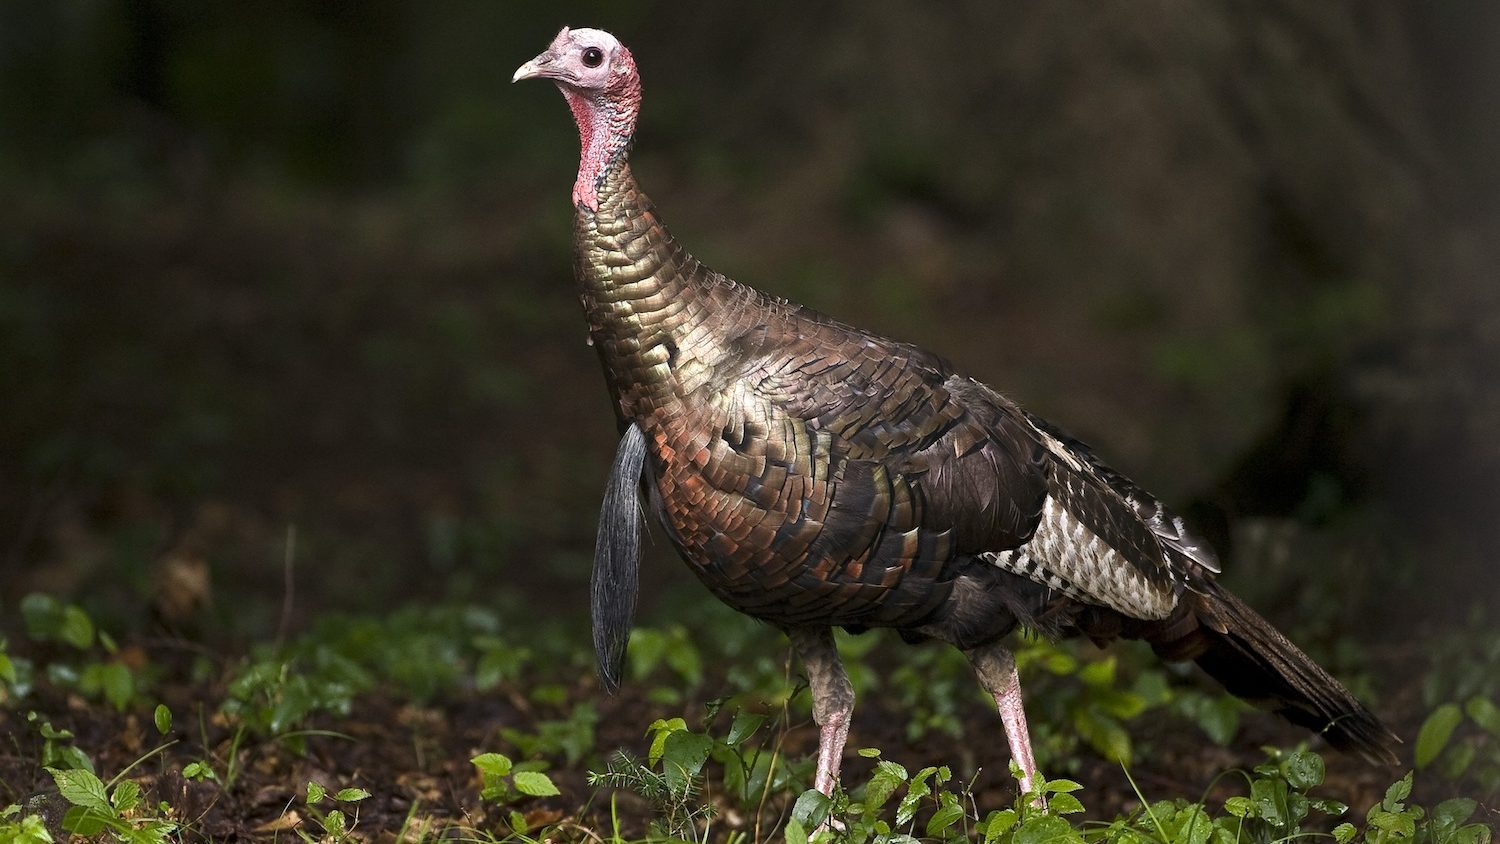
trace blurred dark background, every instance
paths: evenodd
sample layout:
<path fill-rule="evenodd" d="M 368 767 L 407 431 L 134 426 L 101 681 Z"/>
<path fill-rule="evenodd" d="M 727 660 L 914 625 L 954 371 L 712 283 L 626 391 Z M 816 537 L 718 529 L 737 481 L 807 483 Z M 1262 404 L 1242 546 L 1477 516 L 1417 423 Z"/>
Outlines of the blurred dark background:
<path fill-rule="evenodd" d="M 159 621 L 239 637 L 276 626 L 290 569 L 296 618 L 326 609 L 379 610 L 415 599 L 466 599 L 550 614 L 583 614 L 596 511 L 615 428 L 572 289 L 569 197 L 578 139 L 552 87 L 508 81 L 564 25 L 609 28 L 634 50 L 647 89 L 634 167 L 677 235 L 709 264 L 752 284 L 937 351 L 1088 441 L 1120 469 L 1191 513 L 1227 549 L 1229 581 L 1276 618 L 1391 639 L 1495 603 L 1500 481 L 1500 6 L 1486 0 L 1441 3 L 1291 2 L 806 3 L 279 2 L 8 0 L 0 9 L 0 623 L 30 589 L 66 594 L 129 630 Z M 657 539 L 646 577 L 648 617 L 703 596 Z"/>

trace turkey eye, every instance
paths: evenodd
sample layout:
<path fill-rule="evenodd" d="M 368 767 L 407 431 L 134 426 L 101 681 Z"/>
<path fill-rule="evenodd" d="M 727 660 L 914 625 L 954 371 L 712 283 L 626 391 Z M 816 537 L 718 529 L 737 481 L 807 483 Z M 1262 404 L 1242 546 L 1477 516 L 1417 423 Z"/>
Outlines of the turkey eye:
<path fill-rule="evenodd" d="M 582 61 L 587 67 L 594 68 L 599 67 L 603 60 L 603 51 L 596 47 L 589 47 L 584 50 L 582 54 Z"/>

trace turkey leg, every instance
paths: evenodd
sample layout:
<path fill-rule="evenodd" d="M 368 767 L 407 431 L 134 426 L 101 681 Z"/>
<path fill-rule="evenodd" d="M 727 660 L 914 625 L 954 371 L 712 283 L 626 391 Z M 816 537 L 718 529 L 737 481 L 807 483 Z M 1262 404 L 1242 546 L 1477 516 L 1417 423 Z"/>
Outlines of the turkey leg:
<path fill-rule="evenodd" d="M 839 777 L 842 753 L 847 739 L 854 700 L 854 692 L 837 652 L 831 627 L 795 628 L 787 632 L 807 671 L 813 703 L 813 715 L 820 732 L 815 789 L 831 797 Z"/>
<path fill-rule="evenodd" d="M 1012 758 L 1020 771 L 1019 782 L 1023 794 L 1033 790 L 1033 777 L 1037 772 L 1022 702 L 1020 684 L 1013 653 L 998 643 L 979 647 L 965 652 L 981 684 L 994 698 L 1005 729 Z"/>

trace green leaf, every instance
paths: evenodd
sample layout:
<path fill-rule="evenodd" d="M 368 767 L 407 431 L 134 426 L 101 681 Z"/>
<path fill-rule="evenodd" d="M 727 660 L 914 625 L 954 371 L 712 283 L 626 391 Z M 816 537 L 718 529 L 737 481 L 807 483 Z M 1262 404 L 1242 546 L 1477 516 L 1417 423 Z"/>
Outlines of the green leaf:
<path fill-rule="evenodd" d="M 877 767 L 866 787 L 864 798 L 867 809 L 873 812 L 885 804 L 904 780 L 904 776 L 898 776 L 887 768 Z M 893 766 L 900 771 L 904 775 L 904 771 L 898 766 Z"/>
<path fill-rule="evenodd" d="M 1453 798 L 1444 801 L 1433 808 L 1431 815 L 1432 822 L 1438 825 L 1456 828 L 1470 818 L 1477 809 L 1477 804 L 1475 800 L 1467 798 Z"/>
<path fill-rule="evenodd" d="M 648 728 L 647 733 L 653 735 L 652 743 L 648 752 L 648 765 L 655 766 L 662 757 L 667 737 L 675 732 L 686 730 L 686 724 L 683 718 L 678 717 L 667 720 L 657 719 Z"/>
<path fill-rule="evenodd" d="M 1325 774 L 1324 762 L 1316 753 L 1300 751 L 1290 755 L 1282 764 L 1282 770 L 1292 788 L 1304 791 L 1322 784 Z"/>
<path fill-rule="evenodd" d="M 326 789 L 320 784 L 313 781 L 309 781 L 306 788 L 306 797 L 305 802 L 309 805 L 315 805 L 321 802 L 326 795 Z"/>
<path fill-rule="evenodd" d="M 1042 790 L 1043 793 L 1058 794 L 1073 792 L 1084 789 L 1083 785 L 1075 781 L 1068 779 L 1058 779 L 1054 780 L 1048 780 Z"/>
<path fill-rule="evenodd" d="M 701 686 L 703 674 L 700 655 L 696 646 L 683 629 L 677 627 L 665 653 L 665 658 L 668 665 L 682 677 L 689 687 Z"/>
<path fill-rule="evenodd" d="M 471 763 L 484 774 L 495 776 L 506 776 L 511 772 L 513 765 L 512 761 L 507 757 L 498 753 L 489 752 L 480 754 L 470 759 Z"/>
<path fill-rule="evenodd" d="M 895 824 L 899 827 L 903 827 L 910 823 L 920 807 L 920 800 L 931 791 L 924 782 L 915 781 L 909 785 L 908 792 L 898 804 Z"/>
<path fill-rule="evenodd" d="M 105 698 L 110 703 L 119 711 L 124 711 L 134 694 L 134 678 L 129 668 L 122 663 L 113 662 L 103 666 L 101 674 L 101 683 Z"/>
<path fill-rule="evenodd" d="M 1304 794 L 1294 789 L 1289 789 L 1286 796 L 1287 816 L 1289 821 L 1295 826 L 1307 817 L 1312 806 L 1313 801 Z"/>
<path fill-rule="evenodd" d="M 1348 844 L 1357 836 L 1357 831 L 1353 824 L 1346 822 L 1338 825 L 1331 831 L 1337 844 Z"/>
<path fill-rule="evenodd" d="M 1241 714 L 1246 706 L 1235 698 L 1225 695 L 1212 696 L 1205 696 L 1199 706 L 1195 709 L 1194 720 L 1210 739 L 1221 746 L 1226 745 L 1233 739 L 1238 730 Z"/>
<path fill-rule="evenodd" d="M 826 819 L 832 808 L 832 802 L 829 797 L 814 789 L 808 789 L 799 796 L 792 809 L 792 817 L 802 823 L 804 828 L 811 828 L 815 829 Z"/>
<path fill-rule="evenodd" d="M 557 796 L 560 792 L 547 774 L 534 771 L 517 771 L 512 778 L 517 790 L 523 794 L 534 797 Z"/>
<path fill-rule="evenodd" d="M 113 813 L 103 783 L 91 771 L 80 769 L 62 770 L 48 767 L 47 770 L 54 780 L 62 796 L 74 805 L 108 815 Z"/>
<path fill-rule="evenodd" d="M 13 662 L 9 656 L 0 649 L 0 681 L 14 685 L 17 680 L 17 673 Z M 0 648 L 3 648 L 3 642 L 0 642 Z"/>
<path fill-rule="evenodd" d="M 1176 828 L 1172 840 L 1174 844 L 1206 844 L 1212 834 L 1213 826 L 1211 818 L 1196 804 L 1178 811 L 1172 819 L 1172 826 Z"/>
<path fill-rule="evenodd" d="M 1063 676 L 1075 673 L 1078 669 L 1078 661 L 1073 655 L 1055 646 L 1047 645 L 1044 653 L 1040 654 L 1039 661 L 1044 670 L 1055 675 Z"/>
<path fill-rule="evenodd" d="M 153 715 L 155 726 L 159 734 L 164 735 L 170 731 L 172 722 L 172 715 L 170 709 L 164 704 L 158 704 L 155 708 Z"/>
<path fill-rule="evenodd" d="M 327 837 L 335 841 L 339 840 L 343 835 L 346 830 L 346 821 L 344 813 L 340 810 L 334 809 L 327 814 L 323 819 L 323 824 Z"/>
<path fill-rule="evenodd" d="M 546 705 L 559 706 L 566 702 L 568 695 L 568 689 L 564 684 L 548 683 L 532 687 L 529 696 L 533 702 Z"/>
<path fill-rule="evenodd" d="M 667 638 L 661 631 L 646 627 L 639 627 L 631 632 L 627 654 L 633 677 L 637 680 L 644 680 L 660 662 L 667 645 Z"/>
<path fill-rule="evenodd" d="M 140 788 L 133 780 L 123 780 L 116 785 L 112 798 L 112 803 L 116 814 L 123 814 L 139 806 L 141 802 L 141 793 Z"/>
<path fill-rule="evenodd" d="M 1254 813 L 1255 806 L 1250 799 L 1242 796 L 1236 796 L 1226 799 L 1224 805 L 1224 810 L 1230 815 L 1239 818 L 1251 817 Z"/>
<path fill-rule="evenodd" d="M 1094 691 L 1092 698 L 1093 705 L 1102 711 L 1116 718 L 1127 720 L 1135 718 L 1146 709 L 1145 699 L 1130 691 L 1108 688 L 1101 688 Z"/>
<path fill-rule="evenodd" d="M 24 597 L 20 604 L 20 610 L 26 626 L 28 636 L 35 641 L 47 641 L 55 637 L 61 622 L 61 605 L 56 599 L 49 595 L 38 593 L 31 593 Z"/>
<path fill-rule="evenodd" d="M 529 832 L 529 825 L 525 819 L 525 815 L 518 810 L 511 810 L 507 817 L 507 823 L 515 833 L 524 836 Z"/>
<path fill-rule="evenodd" d="M 1094 661 L 1087 664 L 1079 670 L 1077 676 L 1084 683 L 1091 686 L 1109 686 L 1113 684 L 1116 676 L 1116 661 L 1112 656 L 1105 659 Z"/>
<path fill-rule="evenodd" d="M 89 808 L 75 805 L 70 807 L 65 813 L 62 822 L 62 827 L 66 830 L 82 837 L 89 838 L 99 835 L 111 822 L 120 823 L 114 817 Z"/>
<path fill-rule="evenodd" d="M 1459 742 L 1452 745 L 1445 753 L 1440 756 L 1440 772 L 1446 779 L 1455 780 L 1462 777 L 1479 755 L 1477 742 Z"/>
<path fill-rule="evenodd" d="M 1094 710 L 1086 709 L 1075 712 L 1074 725 L 1078 732 L 1093 749 L 1109 760 L 1122 764 L 1128 765 L 1131 759 L 1132 748 L 1130 738 L 1123 726 L 1108 716 Z"/>
<path fill-rule="evenodd" d="M 1402 779 L 1395 782 L 1388 788 L 1381 805 L 1388 811 L 1399 811 L 1402 807 L 1402 802 L 1408 798 L 1411 792 L 1413 776 L 1412 772 L 1408 772 Z"/>
<path fill-rule="evenodd" d="M 44 748 L 44 755 L 49 755 L 54 766 L 69 769 L 75 769 L 93 772 L 93 764 L 86 754 L 80 749 L 71 745 Z"/>
<path fill-rule="evenodd" d="M 1017 812 L 1013 809 L 993 810 L 986 818 L 984 822 L 984 844 L 992 844 L 1013 827 L 1017 818 Z"/>
<path fill-rule="evenodd" d="M 664 743 L 662 758 L 662 770 L 670 789 L 679 794 L 684 793 L 693 779 L 697 776 L 713 747 L 713 741 L 709 736 L 683 730 L 670 733 Z"/>
<path fill-rule="evenodd" d="M 878 758 L 881 754 L 880 748 L 870 747 L 860 748 L 857 752 L 858 755 L 864 758 Z"/>
<path fill-rule="evenodd" d="M 1491 844 L 1493 831 L 1486 825 L 1475 823 L 1466 825 L 1455 830 L 1451 833 L 1449 839 L 1442 844 Z"/>
<path fill-rule="evenodd" d="M 95 632 L 93 622 L 81 608 L 70 604 L 64 609 L 58 634 L 62 640 L 80 650 L 85 650 L 92 645 Z"/>
<path fill-rule="evenodd" d="M 1026 820 L 1015 833 L 1013 840 L 1015 844 L 1057 844 L 1061 842 L 1075 842 L 1081 840 L 1077 833 L 1065 819 L 1049 815 L 1038 815 Z"/>
<path fill-rule="evenodd" d="M 1437 708 L 1429 715 L 1420 728 L 1415 747 L 1415 764 L 1418 769 L 1424 769 L 1439 756 L 1447 745 L 1453 732 L 1462 721 L 1463 715 L 1457 704 L 1448 703 Z"/>
<path fill-rule="evenodd" d="M 1487 698 L 1480 696 L 1476 696 L 1467 701 L 1465 705 L 1465 713 L 1483 729 L 1495 738 L 1500 738 L 1500 708 Z"/>
<path fill-rule="evenodd" d="M 1398 837 L 1411 838 L 1415 832 L 1415 822 L 1413 818 L 1404 812 L 1381 811 L 1377 810 L 1369 817 L 1369 824 Z"/>
<path fill-rule="evenodd" d="M 784 829 L 784 838 L 785 844 L 807 844 L 808 840 L 808 836 L 805 829 L 802 825 L 794 816 L 788 819 Z"/>
<path fill-rule="evenodd" d="M 28 815 L 20 819 L 14 828 L 14 844 L 55 844 L 55 840 L 48 830 L 42 817 L 38 815 Z"/>
<path fill-rule="evenodd" d="M 1253 782 L 1251 788 L 1251 798 L 1255 807 L 1255 815 L 1278 827 L 1285 827 L 1293 822 L 1295 813 L 1289 805 L 1289 792 L 1288 783 L 1279 779 L 1258 779 Z"/>
<path fill-rule="evenodd" d="M 1048 800 L 1048 811 L 1053 814 L 1059 815 L 1083 812 L 1084 808 L 1080 800 L 1071 794 L 1064 793 L 1055 795 Z"/>
<path fill-rule="evenodd" d="M 955 802 L 945 804 L 936 811 L 928 821 L 925 828 L 926 835 L 936 837 L 964 817 L 964 808 Z"/>
<path fill-rule="evenodd" d="M 1343 814 L 1348 811 L 1348 806 L 1340 801 L 1324 798 L 1308 798 L 1309 805 L 1314 808 L 1323 813 L 1335 817 Z"/>
<path fill-rule="evenodd" d="M 755 732 L 765 720 L 765 716 L 757 713 L 742 711 L 736 713 L 725 741 L 732 746 L 738 746 Z"/>
<path fill-rule="evenodd" d="M 909 777 L 907 770 L 899 764 L 888 760 L 881 760 L 877 765 L 877 773 L 881 773 L 892 778 L 899 783 L 907 781 Z"/>
<path fill-rule="evenodd" d="M 178 823 L 157 818 L 132 821 L 136 828 L 125 837 L 130 844 L 165 844 L 169 841 L 173 840 L 170 836 L 180 828 Z M 161 811 L 166 812 L 170 807 L 162 806 Z"/>
<path fill-rule="evenodd" d="M 359 802 L 372 796 L 370 792 L 364 789 L 355 787 L 342 789 L 334 795 L 334 799 L 343 802 Z"/>
<path fill-rule="evenodd" d="M 1165 705 L 1172 701 L 1177 694 L 1171 687 L 1165 674 L 1160 669 L 1148 669 L 1140 672 L 1131 686 L 1131 690 L 1145 701 L 1149 707 L 1156 707 Z"/>

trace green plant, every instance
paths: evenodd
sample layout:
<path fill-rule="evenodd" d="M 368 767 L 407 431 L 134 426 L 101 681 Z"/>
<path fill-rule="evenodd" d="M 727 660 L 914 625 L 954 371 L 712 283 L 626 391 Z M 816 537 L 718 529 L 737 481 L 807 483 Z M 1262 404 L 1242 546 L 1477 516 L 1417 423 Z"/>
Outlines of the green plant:
<path fill-rule="evenodd" d="M 1161 842 L 1165 844 L 1231 844 L 1244 841 L 1288 841 L 1319 834 L 1322 822 L 1306 825 L 1315 812 L 1326 817 L 1344 816 L 1348 807 L 1337 801 L 1313 796 L 1308 793 L 1323 782 L 1324 768 L 1321 757 L 1306 751 L 1286 753 L 1273 750 L 1270 760 L 1245 776 L 1249 787 L 1248 795 L 1229 797 L 1223 804 L 1224 815 L 1212 814 L 1201 801 L 1194 803 L 1180 798 L 1149 803 L 1133 815 L 1116 819 L 1105 826 L 1083 832 L 1088 842 Z M 1477 807 L 1473 800 L 1459 799 L 1441 802 L 1429 813 L 1421 806 L 1406 803 L 1413 785 L 1411 772 L 1388 788 L 1383 799 L 1366 811 L 1363 829 L 1346 820 L 1331 830 L 1335 844 L 1392 844 L 1409 841 L 1421 844 L 1488 844 L 1492 833 L 1480 823 L 1467 823 Z"/>
<path fill-rule="evenodd" d="M 93 772 L 94 766 L 89 757 L 73 744 L 74 734 L 68 730 L 55 728 L 50 721 L 33 711 L 27 713 L 27 720 L 36 726 L 43 741 L 41 760 L 41 765 L 46 768 L 77 769 Z"/>
<path fill-rule="evenodd" d="M 637 682 L 645 681 L 661 666 L 665 665 L 676 675 L 671 684 L 652 686 L 651 697 L 655 702 L 666 704 L 680 703 L 683 692 L 697 689 L 703 682 L 702 658 L 692 637 L 683 625 L 673 624 L 661 628 L 637 627 L 631 634 L 628 655 L 631 673 Z"/>
<path fill-rule="evenodd" d="M 651 738 L 647 759 L 644 763 L 622 750 L 608 762 L 605 772 L 589 772 L 589 782 L 592 786 L 625 789 L 640 795 L 652 803 L 658 813 L 652 827 L 657 834 L 682 839 L 697 838 L 699 825 L 704 827 L 704 838 L 716 811 L 713 804 L 697 799 L 704 784 L 700 773 L 716 747 L 714 739 L 709 735 L 689 730 L 683 718 L 657 719 L 647 728 L 646 735 Z M 739 732 L 745 733 L 746 722 Z"/>
<path fill-rule="evenodd" d="M 33 664 L 25 658 L 12 656 L 9 652 L 8 640 L 0 636 L 0 706 L 22 699 L 28 695 L 33 685 Z"/>
<path fill-rule="evenodd" d="M 900 844 L 922 840 L 949 842 L 1010 842 L 1081 841 L 1079 834 L 1063 816 L 1083 811 L 1083 804 L 1072 794 L 1083 786 L 1070 780 L 1036 779 L 1030 792 L 1018 796 L 1013 807 L 991 811 L 981 816 L 972 794 L 972 783 L 956 780 L 947 766 L 925 766 L 914 774 L 898 763 L 882 758 L 879 749 L 863 748 L 858 753 L 877 762 L 867 782 L 849 792 L 838 790 L 831 799 L 812 789 L 800 794 L 783 831 L 789 843 L 831 839 L 848 844 Z"/>
<path fill-rule="evenodd" d="M 1415 749 L 1416 769 L 1456 780 L 1460 777 L 1478 782 L 1485 798 L 1500 795 L 1500 688 L 1500 633 L 1488 627 L 1485 613 L 1476 609 L 1465 627 L 1433 642 L 1431 664 L 1423 679 L 1423 697 L 1430 711 L 1419 731 Z"/>
<path fill-rule="evenodd" d="M 315 835 L 301 828 L 297 829 L 298 836 L 308 844 L 340 844 L 351 839 L 352 832 L 358 822 L 358 803 L 370 797 L 372 793 L 360 788 L 345 788 L 330 795 L 324 786 L 314 781 L 308 781 L 306 788 L 304 804 L 309 815 L 319 826 L 321 834 Z M 326 799 L 353 807 L 354 811 L 352 819 L 342 808 L 334 808 L 324 811 L 320 806 Z"/>
<path fill-rule="evenodd" d="M 35 814 L 21 815 L 21 807 L 17 804 L 11 804 L 0 811 L 0 840 L 12 844 L 52 844 L 55 840 L 46 826 L 42 816 Z"/>
<path fill-rule="evenodd" d="M 971 670 L 962 655 L 953 648 L 925 647 L 911 649 L 904 654 L 884 682 L 894 691 L 900 708 L 906 719 L 906 732 L 909 739 L 915 740 L 934 732 L 956 737 L 962 735 L 963 725 L 958 702 L 974 697 L 977 686 Z M 871 676 L 864 684 L 870 687 L 881 681 Z M 858 681 L 860 672 L 855 672 L 851 677 Z"/>
<path fill-rule="evenodd" d="M 515 763 L 503 754 L 489 752 L 477 755 L 470 760 L 480 774 L 482 786 L 480 795 L 482 799 L 496 802 L 502 807 L 508 807 L 527 798 L 557 796 L 561 793 L 545 771 L 546 763 L 538 761 Z M 512 807 L 507 816 L 507 822 L 513 831 L 525 836 L 530 830 L 524 813 Z"/>
<path fill-rule="evenodd" d="M 222 712 L 236 718 L 252 732 L 262 735 L 278 735 L 300 725 L 314 712 L 327 711 L 339 715 L 348 715 L 357 687 L 365 685 L 338 669 L 330 669 L 326 663 L 308 671 L 294 660 L 269 657 L 250 662 L 228 685 L 228 697 L 222 705 Z"/>
<path fill-rule="evenodd" d="M 702 731 L 690 729 L 684 718 L 657 719 L 647 728 L 648 750 L 644 762 L 623 750 L 610 759 L 605 771 L 589 773 L 590 785 L 629 790 L 649 800 L 658 812 L 652 827 L 658 835 L 709 840 L 716 811 L 714 803 L 700 797 L 712 787 L 717 797 L 731 805 L 758 814 L 770 795 L 787 792 L 795 784 L 805 783 L 812 762 L 789 764 L 777 747 L 767 747 L 767 734 L 783 735 L 786 711 L 772 721 L 770 731 L 763 730 L 769 719 L 762 713 L 738 707 L 731 716 L 724 712 L 724 700 L 709 703 Z M 721 735 L 708 730 L 723 712 L 727 718 L 727 727 Z"/>
<path fill-rule="evenodd" d="M 742 708 L 734 713 L 727 731 L 722 738 L 713 738 L 708 757 L 722 766 L 723 792 L 745 808 L 756 807 L 769 793 L 787 790 L 796 782 L 804 782 L 812 761 L 799 762 L 786 760 L 779 751 L 779 744 L 769 747 L 759 730 L 768 721 L 765 715 Z M 785 733 L 786 710 L 782 709 L 768 731 L 778 743 Z M 657 753 L 657 742 L 653 740 L 652 751 Z"/>
<path fill-rule="evenodd" d="M 1313 811 L 1336 817 L 1347 811 L 1347 806 L 1336 801 L 1306 796 L 1307 792 L 1322 783 L 1324 776 L 1324 763 L 1319 755 L 1305 751 L 1286 753 L 1274 751 L 1270 761 L 1255 768 L 1249 796 L 1229 798 L 1225 803 L 1225 811 L 1248 826 L 1250 833 L 1265 833 L 1298 830 Z"/>
<path fill-rule="evenodd" d="M 1444 703 L 1431 712 L 1420 729 L 1415 748 L 1415 762 L 1418 770 L 1434 770 L 1451 780 L 1467 775 L 1478 782 L 1488 797 L 1500 792 L 1500 709 L 1490 698 L 1475 694 L 1461 705 L 1453 702 Z"/>
<path fill-rule="evenodd" d="M 648 800 L 656 812 L 651 824 L 653 835 L 670 837 L 675 840 L 691 840 L 697 837 L 697 827 L 710 823 L 716 812 L 710 803 L 698 800 L 699 786 L 696 776 L 682 776 L 688 767 L 673 767 L 679 773 L 670 777 L 666 773 L 622 750 L 610 758 L 604 772 L 589 772 L 588 783 L 594 788 L 612 788 L 630 791 Z"/>
<path fill-rule="evenodd" d="M 500 634 L 500 621 L 492 611 L 470 607 L 407 608 L 380 619 L 332 615 L 324 617 L 311 631 L 282 648 L 260 647 L 229 682 L 229 696 L 221 710 L 241 723 L 255 736 L 281 735 L 302 727 L 316 713 L 348 716 L 356 696 L 378 688 L 394 689 L 419 702 L 462 688 L 470 676 L 481 690 L 518 678 L 532 659 L 531 648 L 512 646 Z"/>
<path fill-rule="evenodd" d="M 179 828 L 179 824 L 164 817 L 152 815 L 145 810 L 140 787 L 133 780 L 123 779 L 123 773 L 106 785 L 90 770 L 47 768 L 60 793 L 71 806 L 62 820 L 62 827 L 74 835 L 89 837 L 108 832 L 118 841 L 130 844 L 164 844 Z M 170 810 L 163 804 L 157 808 L 164 815 Z"/>
<path fill-rule="evenodd" d="M 574 706 L 565 718 L 543 720 L 536 722 L 534 731 L 527 731 L 514 728 L 503 728 L 500 735 L 514 745 L 521 756 L 530 757 L 562 755 L 568 765 L 576 765 L 588 754 L 593 751 L 595 744 L 595 728 L 600 717 L 593 703 L 583 702 Z"/>
<path fill-rule="evenodd" d="M 121 712 L 130 705 L 145 685 L 144 677 L 118 658 L 118 644 L 105 631 L 98 629 L 89 615 L 77 604 L 65 604 L 47 594 L 33 593 L 23 598 L 20 607 L 29 638 L 36 643 L 59 643 L 67 646 L 84 658 L 80 663 L 55 659 L 46 666 L 46 677 L 54 684 L 73 688 L 86 698 L 105 700 Z M 4 658 L 0 660 L 0 687 L 14 685 L 20 677 L 14 661 Z M 96 642 L 103 652 L 103 659 L 93 650 Z M 7 680 L 7 665 L 11 676 Z"/>

